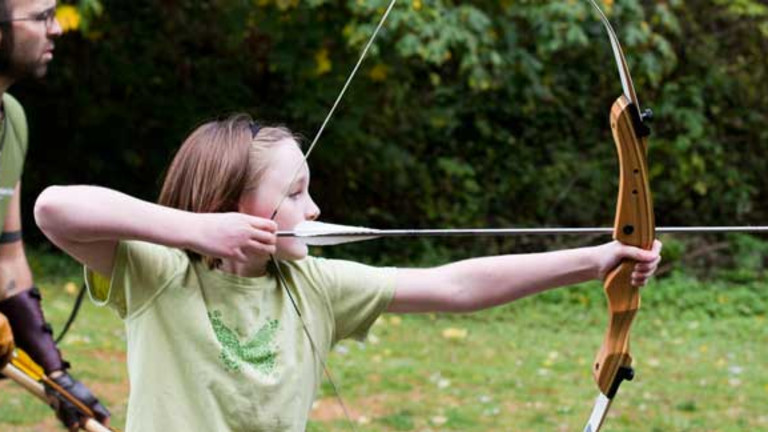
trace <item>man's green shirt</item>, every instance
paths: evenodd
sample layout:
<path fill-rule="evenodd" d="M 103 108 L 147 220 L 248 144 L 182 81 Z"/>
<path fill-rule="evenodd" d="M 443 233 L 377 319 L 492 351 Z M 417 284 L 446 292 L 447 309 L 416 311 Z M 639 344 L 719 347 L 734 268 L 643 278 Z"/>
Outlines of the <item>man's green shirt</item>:
<path fill-rule="evenodd" d="M 19 102 L 6 92 L 1 99 L 4 111 L 4 119 L 0 124 L 0 137 L 2 137 L 2 149 L 0 153 L 0 229 L 5 222 L 9 207 L 9 203 L 22 174 L 28 145 L 28 129 L 26 117 L 23 108 Z"/>

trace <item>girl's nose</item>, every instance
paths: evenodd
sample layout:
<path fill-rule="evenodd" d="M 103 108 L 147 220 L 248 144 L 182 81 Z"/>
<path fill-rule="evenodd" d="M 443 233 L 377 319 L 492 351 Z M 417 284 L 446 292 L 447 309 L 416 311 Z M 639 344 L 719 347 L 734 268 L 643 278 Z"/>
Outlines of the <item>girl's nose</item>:
<path fill-rule="evenodd" d="M 320 210 L 313 200 L 310 199 L 310 205 L 309 210 L 307 214 L 307 219 L 313 221 L 318 219 L 320 214 Z"/>

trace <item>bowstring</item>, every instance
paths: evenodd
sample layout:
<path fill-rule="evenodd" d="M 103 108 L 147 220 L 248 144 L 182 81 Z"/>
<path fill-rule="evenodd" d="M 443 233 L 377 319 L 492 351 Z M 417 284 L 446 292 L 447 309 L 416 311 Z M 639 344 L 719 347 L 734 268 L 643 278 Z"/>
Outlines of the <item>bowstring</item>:
<path fill-rule="evenodd" d="M 378 24 L 361 53 L 353 69 L 344 84 L 334 103 L 325 118 L 304 155 L 302 160 L 298 165 L 292 176 L 287 188 L 282 195 L 270 219 L 274 220 L 280 208 L 287 197 L 291 188 L 296 181 L 301 170 L 316 146 L 320 138 L 335 112 L 348 88 L 358 71 L 369 50 L 390 13 L 395 5 L 397 0 L 390 0 L 389 4 Z"/>
<path fill-rule="evenodd" d="M 330 109 L 299 164 L 295 170 L 270 219 L 274 221 L 283 203 L 288 196 L 301 171 L 318 142 L 344 96 L 378 34 L 386 21 L 397 0 L 390 0 L 389 4 L 363 49 L 356 63 Z M 278 279 L 278 283 L 286 292 L 294 310 L 298 317 L 309 342 L 315 358 L 319 361 L 346 418 L 348 426 L 354 432 L 358 431 L 348 409 L 342 398 L 338 387 L 310 332 L 294 298 L 288 287 L 286 279 L 274 254 L 270 254 L 270 259 Z"/>

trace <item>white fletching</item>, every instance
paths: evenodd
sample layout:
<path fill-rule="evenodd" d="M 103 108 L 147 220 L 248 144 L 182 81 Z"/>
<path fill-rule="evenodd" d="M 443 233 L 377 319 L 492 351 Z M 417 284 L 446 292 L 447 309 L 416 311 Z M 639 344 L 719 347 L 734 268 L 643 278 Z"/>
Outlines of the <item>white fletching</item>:
<path fill-rule="evenodd" d="M 296 237 L 301 239 L 305 244 L 315 246 L 327 246 L 362 241 L 376 238 L 379 230 L 364 227 L 350 226 L 327 223 L 312 221 L 306 221 L 298 224 L 294 229 L 294 233 Z"/>

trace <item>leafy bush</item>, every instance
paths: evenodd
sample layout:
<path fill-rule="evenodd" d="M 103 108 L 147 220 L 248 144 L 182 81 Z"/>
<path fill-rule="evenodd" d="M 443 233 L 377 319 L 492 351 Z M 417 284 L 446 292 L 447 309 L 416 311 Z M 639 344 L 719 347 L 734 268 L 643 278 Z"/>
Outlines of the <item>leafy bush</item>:
<path fill-rule="evenodd" d="M 611 224 L 617 183 L 616 160 L 607 121 L 608 107 L 621 91 L 605 31 L 587 2 L 413 1 L 398 3 L 311 160 L 314 192 L 328 220 L 385 227 L 587 226 Z M 83 25 L 60 40 L 51 74 L 44 84 L 28 83 L 12 88 L 26 106 L 32 129 L 32 142 L 25 180 L 25 210 L 43 187 L 53 183 L 99 183 L 151 200 L 156 196 L 162 172 L 185 135 L 200 121 L 235 111 L 248 111 L 268 123 L 283 123 L 312 138 L 386 5 L 384 0 L 333 2 L 322 0 L 225 0 L 139 1 L 80 0 Z M 656 119 L 649 151 L 658 222 L 667 225 L 762 223 L 768 220 L 767 139 L 768 92 L 764 56 L 768 35 L 768 13 L 761 1 L 602 1 L 624 45 L 642 104 L 655 109 Z M 445 258 L 500 251 L 537 249 L 574 244 L 568 240 L 469 240 L 456 249 L 453 243 L 417 241 L 407 247 L 366 243 L 353 252 L 380 260 Z"/>

